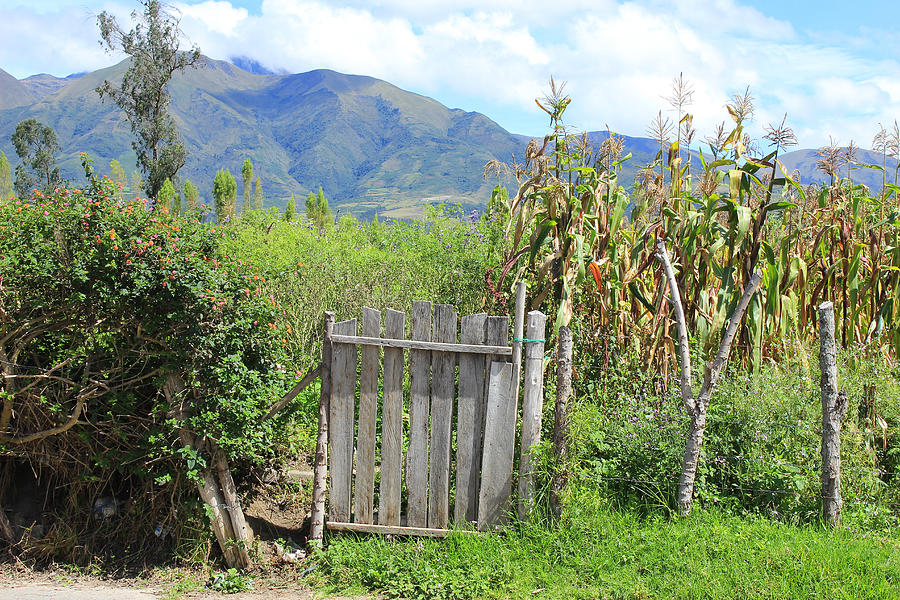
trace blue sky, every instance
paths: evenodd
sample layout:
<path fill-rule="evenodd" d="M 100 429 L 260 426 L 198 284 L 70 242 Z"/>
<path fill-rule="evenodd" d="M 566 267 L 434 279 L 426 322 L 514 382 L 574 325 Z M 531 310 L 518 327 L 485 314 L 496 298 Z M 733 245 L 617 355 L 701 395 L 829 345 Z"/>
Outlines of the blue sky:
<path fill-rule="evenodd" d="M 272 69 L 294 72 L 323 68 L 378 77 L 451 106 L 482 112 L 513 132 L 542 135 L 547 119 L 532 102 L 546 91 L 549 76 L 565 81 L 573 102 L 567 114 L 573 127 L 589 130 L 609 128 L 628 135 L 641 135 L 658 111 L 673 117 L 666 102 L 672 79 L 682 72 L 695 91 L 691 111 L 700 140 L 728 116 L 723 107 L 730 97 L 749 86 L 757 107 L 752 132 L 759 136 L 767 123 L 780 122 L 785 112 L 803 147 L 823 146 L 831 138 L 868 147 L 880 121 L 887 127 L 900 117 L 900 41 L 892 30 L 900 17 L 900 3 L 879 0 L 855 3 L 822 1 L 660 0 L 457 0 L 453 3 L 428 0 L 182 0 L 172 3 L 182 12 L 182 25 L 189 38 L 215 59 L 244 54 Z M 19 78 L 42 71 L 58 75 L 108 66 L 122 57 L 106 55 L 98 45 L 94 14 L 106 9 L 126 21 L 138 2 L 122 0 L 4 0 L 0 5 L 0 67 Z"/>

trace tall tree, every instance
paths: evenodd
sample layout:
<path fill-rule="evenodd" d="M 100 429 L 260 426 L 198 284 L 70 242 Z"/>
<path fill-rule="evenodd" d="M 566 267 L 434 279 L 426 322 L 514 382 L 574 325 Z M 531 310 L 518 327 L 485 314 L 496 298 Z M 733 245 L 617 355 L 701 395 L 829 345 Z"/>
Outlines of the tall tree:
<path fill-rule="evenodd" d="M 187 210 L 193 210 L 197 208 L 199 204 L 199 192 L 196 186 L 188 179 L 185 179 L 183 194 Z"/>
<path fill-rule="evenodd" d="M 236 181 L 228 169 L 222 169 L 217 172 L 213 182 L 213 195 L 215 202 L 215 210 L 218 222 L 224 223 L 226 219 L 233 219 L 235 210 L 236 196 Z"/>
<path fill-rule="evenodd" d="M 143 13 L 132 12 L 132 21 L 138 21 L 130 31 L 123 30 L 113 16 L 104 11 L 97 18 L 102 44 L 109 52 L 121 51 L 132 58 L 119 86 L 105 80 L 96 90 L 100 97 L 112 99 L 129 120 L 134 138 L 132 145 L 146 180 L 145 190 L 150 198 L 155 198 L 166 179 L 173 179 L 186 162 L 186 152 L 169 111 L 168 83 L 177 71 L 196 65 L 201 57 L 199 48 L 194 46 L 188 51 L 180 51 L 181 32 L 178 18 L 168 11 L 168 7 L 157 0 L 142 0 Z"/>
<path fill-rule="evenodd" d="M 0 150 L 0 200 L 8 200 L 13 194 L 13 184 L 11 170 L 11 166 L 5 154 Z"/>
<path fill-rule="evenodd" d="M 253 165 L 249 158 L 246 158 L 242 166 L 241 172 L 243 180 L 243 193 L 244 203 L 242 212 L 246 213 L 251 209 L 251 189 L 253 181 Z"/>
<path fill-rule="evenodd" d="M 262 191 L 262 187 L 261 178 L 257 175 L 255 181 L 253 199 L 253 207 L 258 210 L 263 208 L 264 200 Z"/>
<path fill-rule="evenodd" d="M 295 214 L 296 206 L 294 194 L 292 193 L 290 198 L 287 203 L 285 210 L 284 217 L 285 222 L 292 222 L 295 218 Z"/>
<path fill-rule="evenodd" d="M 110 163 L 110 179 L 117 184 L 117 189 L 116 196 L 119 201 L 123 198 L 123 189 L 128 186 L 127 177 L 123 168 L 118 160 L 114 159 Z"/>
<path fill-rule="evenodd" d="M 23 198 L 29 195 L 30 191 L 35 188 L 41 188 L 44 193 L 50 193 L 61 181 L 59 169 L 56 165 L 56 154 L 59 149 L 57 137 L 53 129 L 32 118 L 19 122 L 11 138 L 17 154 L 22 161 L 16 168 L 15 188 L 18 195 Z"/>

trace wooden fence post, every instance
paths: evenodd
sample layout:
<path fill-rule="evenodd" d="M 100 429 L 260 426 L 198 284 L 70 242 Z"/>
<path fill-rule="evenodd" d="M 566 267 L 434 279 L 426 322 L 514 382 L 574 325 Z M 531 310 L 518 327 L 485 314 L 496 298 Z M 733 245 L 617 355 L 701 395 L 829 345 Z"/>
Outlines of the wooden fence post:
<path fill-rule="evenodd" d="M 565 326 L 559 328 L 557 364 L 557 387 L 554 417 L 553 443 L 554 449 L 555 467 L 551 483 L 551 510 L 554 517 L 558 518 L 561 513 L 561 494 L 567 478 L 565 463 L 568 455 L 569 397 L 571 393 L 572 356 L 573 340 L 571 330 Z"/>
<path fill-rule="evenodd" d="M 832 302 L 824 302 L 818 307 L 820 342 L 821 397 L 822 407 L 822 432 L 821 449 L 822 467 L 821 480 L 823 504 L 823 516 L 827 525 L 840 526 L 842 502 L 840 486 L 840 436 L 841 422 L 847 411 L 848 400 L 846 394 L 837 390 L 837 377 L 834 310 Z"/>
<path fill-rule="evenodd" d="M 311 514 L 310 534 L 308 540 L 308 547 L 311 552 L 322 546 L 325 517 L 325 496 L 327 480 L 328 442 L 329 413 L 330 409 L 332 349 L 331 339 L 335 318 L 334 312 L 328 311 L 325 314 L 322 354 L 320 399 L 318 415 L 318 431 L 314 471 L 313 494 L 313 504 Z"/>
<path fill-rule="evenodd" d="M 543 407 L 543 362 L 546 316 L 538 311 L 528 312 L 525 346 L 525 374 L 522 417 L 522 425 L 518 495 L 518 513 L 520 519 L 525 519 L 531 511 L 533 502 L 533 483 L 531 449 L 540 442 L 541 422 Z"/>

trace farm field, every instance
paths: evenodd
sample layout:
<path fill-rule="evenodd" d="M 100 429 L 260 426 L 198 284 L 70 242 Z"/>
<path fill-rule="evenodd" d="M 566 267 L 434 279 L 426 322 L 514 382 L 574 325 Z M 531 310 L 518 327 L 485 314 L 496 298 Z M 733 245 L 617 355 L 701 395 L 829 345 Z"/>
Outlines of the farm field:
<path fill-rule="evenodd" d="M 516 136 L 478 112 L 453 108 L 371 77 L 322 68 L 299 72 L 269 69 L 249 58 L 210 59 L 183 34 L 217 16 L 204 44 L 232 31 L 257 32 L 273 10 L 300 31 L 307 16 L 323 28 L 301 45 L 330 61 L 331 5 L 140 0 L 129 25 L 117 3 L 90 17 L 114 66 L 66 76 L 0 77 L 0 598 L 360 598 L 460 600 L 523 598 L 683 599 L 900 598 L 900 131 L 883 78 L 847 74 L 844 58 L 865 66 L 862 45 L 823 48 L 821 39 L 736 1 L 724 4 L 761 44 L 752 68 L 729 37 L 706 49 L 729 59 L 702 62 L 719 75 L 676 73 L 642 137 L 615 135 L 606 123 L 579 130 L 584 104 L 645 111 L 653 76 L 596 98 L 584 72 L 572 87 L 552 76 L 532 105 L 545 128 L 536 137 Z M 342 6 L 339 20 L 363 46 L 380 37 L 365 19 L 379 15 L 408 62 L 370 58 L 401 73 L 440 48 L 448 63 L 508 60 L 517 84 L 495 62 L 489 87 L 529 98 L 534 65 L 582 61 L 559 45 L 582 43 L 586 31 L 614 32 L 588 13 L 574 30 L 552 19 L 531 30 L 506 14 L 459 13 L 448 22 L 428 8 Z M 798 80 L 811 77 L 827 54 L 828 80 L 786 83 L 769 75 L 781 36 L 808 53 Z M 609 4 L 617 14 L 666 32 L 670 19 L 649 18 L 644 0 Z M 874 130 L 868 150 L 822 137 L 824 126 Z M 773 89 L 731 91 L 736 76 L 766 82 Z M 677 20 L 670 47 L 684 46 L 689 24 Z M 481 46 L 500 30 L 512 32 L 500 50 Z M 453 85 L 481 88 L 476 68 Z M 547 45 L 546 30 L 562 28 L 570 39 Z M 693 41 L 666 69 L 704 49 Z M 794 128 L 785 106 L 802 107 Z M 723 2 L 707 8 L 723 22 Z M 283 25 L 268 21 L 274 40 Z"/>

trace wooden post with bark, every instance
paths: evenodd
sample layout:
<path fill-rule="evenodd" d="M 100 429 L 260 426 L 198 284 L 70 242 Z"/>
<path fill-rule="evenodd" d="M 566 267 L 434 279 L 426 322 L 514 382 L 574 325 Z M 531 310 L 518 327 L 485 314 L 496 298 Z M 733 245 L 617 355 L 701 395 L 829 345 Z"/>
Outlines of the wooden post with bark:
<path fill-rule="evenodd" d="M 819 358 L 821 375 L 820 383 L 822 410 L 822 429 L 821 452 L 822 464 L 821 481 L 823 504 L 823 518 L 829 526 L 839 526 L 841 522 L 842 499 L 840 485 L 840 439 L 841 423 L 847 411 L 848 401 L 846 394 L 838 391 L 837 378 L 834 308 L 832 302 L 824 302 L 818 308 L 820 343 L 820 354 Z"/>
<path fill-rule="evenodd" d="M 555 467 L 551 482 L 550 500 L 551 510 L 554 517 L 559 518 L 562 507 L 561 495 L 567 479 L 566 464 L 568 452 L 569 422 L 569 398 L 571 394 L 572 380 L 572 356 L 573 340 L 571 330 L 565 326 L 559 328 L 558 340 L 557 363 L 557 386 L 554 416 L 553 441 Z"/>
<path fill-rule="evenodd" d="M 669 259 L 664 240 L 660 238 L 657 242 L 657 257 L 662 264 L 670 292 L 673 311 L 677 326 L 681 376 L 680 380 L 682 400 L 690 418 L 689 430 L 677 492 L 677 505 L 681 514 L 686 515 L 691 512 L 694 487 L 700 452 L 705 431 L 707 410 L 712 393 L 729 357 L 731 347 L 745 313 L 753 296 L 759 288 L 762 281 L 762 271 L 755 271 L 728 322 L 718 350 L 713 360 L 705 365 L 704 380 L 699 395 L 694 398 L 691 377 L 691 367 L 687 326 L 673 267 Z"/>
<path fill-rule="evenodd" d="M 329 418 L 331 390 L 332 338 L 335 319 L 334 312 L 329 311 L 325 313 L 322 353 L 320 398 L 318 416 L 318 429 L 313 482 L 313 504 L 311 514 L 310 534 L 308 540 L 308 550 L 313 551 L 321 547 L 323 539 L 325 518 L 325 499 L 327 480 Z"/>
<path fill-rule="evenodd" d="M 533 502 L 533 467 L 531 454 L 532 448 L 538 444 L 540 440 L 543 400 L 544 341 L 546 316 L 538 311 L 530 311 L 527 316 L 527 324 L 525 344 L 525 375 L 522 414 L 522 427 L 520 451 L 518 497 L 518 510 L 519 518 L 524 520 L 532 510 Z"/>

